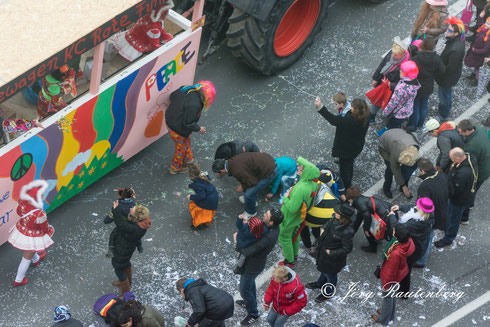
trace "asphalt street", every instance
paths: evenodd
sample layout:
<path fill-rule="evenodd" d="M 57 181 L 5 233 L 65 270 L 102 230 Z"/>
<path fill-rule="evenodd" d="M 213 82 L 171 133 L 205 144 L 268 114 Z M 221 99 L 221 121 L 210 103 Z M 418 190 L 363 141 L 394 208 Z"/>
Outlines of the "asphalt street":
<path fill-rule="evenodd" d="M 244 210 L 234 190 L 236 183 L 230 176 L 213 180 L 220 194 L 220 205 L 214 223 L 206 230 L 192 231 L 186 197 L 190 180 L 186 175 L 171 176 L 168 172 L 175 145 L 167 135 L 147 148 L 50 214 L 48 220 L 55 227 L 54 244 L 48 251 L 47 257 L 39 266 L 28 271 L 29 284 L 18 288 L 11 287 L 22 253 L 8 244 L 0 245 L 0 327 L 51 326 L 54 307 L 62 304 L 70 307 L 73 315 L 87 326 L 99 326 L 94 317 L 92 307 L 96 299 L 104 294 L 120 292 L 110 284 L 115 277 L 110 261 L 104 256 L 112 227 L 101 223 L 115 199 L 113 188 L 130 185 L 136 190 L 139 202 L 150 209 L 153 225 L 144 238 L 144 252 L 133 256 L 133 291 L 140 302 L 155 306 L 164 314 L 167 324 L 171 326 L 176 315 L 189 316 L 190 307 L 175 289 L 175 281 L 181 277 L 202 277 L 212 284 L 234 294 L 238 291 L 238 276 L 232 273 L 236 255 L 232 244 L 236 215 Z M 301 60 L 279 75 L 265 77 L 251 70 L 236 59 L 224 45 L 197 70 L 196 79 L 213 80 L 217 89 L 216 99 L 211 109 L 201 117 L 200 125 L 208 127 L 205 135 L 192 135 L 193 153 L 203 169 L 210 172 L 215 149 L 221 143 L 238 138 L 253 140 L 263 151 L 275 156 L 305 157 L 315 163 L 324 163 L 337 170 L 330 155 L 334 129 L 313 109 L 314 96 L 319 95 L 333 111 L 330 99 L 337 91 L 343 91 L 351 98 L 362 96 L 370 88 L 371 76 L 395 36 L 407 36 L 419 6 L 419 1 L 391 0 L 381 5 L 372 5 L 360 0 L 339 0 L 332 8 L 323 29 Z M 412 290 L 451 291 L 461 295 L 456 302 L 454 297 L 419 298 L 398 302 L 396 318 L 391 326 L 430 326 L 477 298 L 489 290 L 490 262 L 488 213 L 490 209 L 490 185 L 489 181 L 480 189 L 468 226 L 462 226 L 456 242 L 451 247 L 440 250 L 432 248 L 426 269 L 415 269 L 412 274 Z M 314 322 L 320 326 L 373 326 L 370 317 L 381 304 L 379 281 L 372 274 L 377 264 L 381 264 L 381 254 L 366 254 L 359 249 L 366 242 L 360 231 L 355 238 L 354 249 L 347 259 L 347 267 L 340 273 L 336 297 L 326 303 L 316 304 L 313 299 L 317 292 L 309 292 L 309 303 L 303 311 L 289 320 L 288 326 L 301 326 L 307 322 Z M 369 129 L 365 149 L 356 161 L 354 183 L 365 191 L 383 177 L 384 165 L 377 151 L 376 129 L 382 126 L 380 121 Z M 476 102 L 476 90 L 463 78 L 455 90 L 452 118 L 456 118 Z M 490 326 L 490 309 L 488 303 L 456 322 L 453 326 Z M 313 260 L 300 250 L 300 258 L 295 269 L 304 283 L 314 280 L 318 275 Z M 352 282 L 365 292 L 372 292 L 374 296 L 347 296 Z M 479 123 L 490 111 L 487 104 L 472 116 L 473 123 Z M 247 314 L 238 307 L 227 325 L 234 326 Z M 279 244 L 269 257 L 268 268 L 282 259 Z M 267 204 L 262 197 L 259 202 L 258 214 L 277 204 L 277 198 Z M 429 105 L 429 116 L 433 116 L 438 97 L 432 96 Z M 257 289 L 260 307 L 267 282 Z M 396 196 L 392 203 L 407 203 L 393 187 Z M 414 175 L 410 190 L 415 193 L 419 180 Z M 257 326 L 267 326 L 264 312 Z M 434 160 L 438 153 L 435 149 L 428 157 Z M 428 135 L 421 135 L 422 143 L 429 140 Z M 464 76 L 471 72 L 465 68 Z"/>

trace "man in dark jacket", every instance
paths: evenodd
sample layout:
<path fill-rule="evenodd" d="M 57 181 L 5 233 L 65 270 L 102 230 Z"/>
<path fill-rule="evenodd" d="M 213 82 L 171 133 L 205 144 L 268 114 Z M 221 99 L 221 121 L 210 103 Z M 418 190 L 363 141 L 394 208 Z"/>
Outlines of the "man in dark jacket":
<path fill-rule="evenodd" d="M 375 213 L 388 224 L 384 235 L 391 238 L 392 232 L 392 228 L 386 218 L 391 208 L 391 204 L 387 202 L 377 198 L 364 196 L 356 186 L 352 186 L 346 190 L 346 197 L 349 202 L 357 211 L 357 217 L 352 226 L 355 233 L 363 222 L 363 232 L 368 242 L 368 246 L 361 246 L 361 250 L 371 253 L 376 253 L 378 244 L 374 236 L 370 232 L 372 220 L 372 215 Z"/>
<path fill-rule="evenodd" d="M 315 302 L 321 303 L 332 297 L 335 293 L 335 289 L 337 282 L 337 275 L 346 265 L 346 259 L 348 254 L 352 251 L 353 243 L 354 231 L 350 225 L 356 210 L 348 204 L 344 203 L 335 208 L 334 218 L 325 224 L 318 242 L 318 255 L 316 265 L 321 274 L 317 281 L 308 283 L 304 286 L 311 289 L 321 289 L 321 293 L 315 298 Z"/>
<path fill-rule="evenodd" d="M 449 153 L 452 148 L 457 147 L 463 147 L 464 143 L 462 138 L 455 128 L 455 122 L 445 122 L 441 124 L 435 119 L 431 119 L 427 121 L 423 129 L 430 135 L 437 138 L 437 146 L 440 152 L 436 161 L 436 170 L 441 171 L 447 174 L 451 164 L 451 161 L 449 157 Z"/>
<path fill-rule="evenodd" d="M 277 169 L 275 160 L 268 154 L 260 152 L 247 152 L 235 156 L 227 160 L 222 159 L 218 159 L 213 162 L 212 168 L 215 173 L 226 173 L 230 176 L 232 176 L 240 182 L 236 189 L 237 192 L 244 192 L 244 198 L 240 197 L 240 201 L 244 202 L 244 207 L 245 211 L 242 215 L 247 219 L 256 215 L 257 197 L 258 192 L 268 186 L 275 178 Z"/>
<path fill-rule="evenodd" d="M 260 239 L 251 245 L 243 249 L 239 248 L 240 253 L 246 257 L 242 270 L 239 288 L 242 300 L 237 300 L 236 304 L 247 310 L 247 317 L 241 321 L 241 326 L 247 326 L 252 324 L 259 319 L 259 315 L 257 305 L 257 298 L 255 282 L 256 277 L 264 270 L 268 254 L 272 251 L 277 241 L 279 234 L 279 226 L 282 222 L 284 218 L 283 214 L 279 208 L 274 208 L 265 212 L 263 219 L 264 224 L 269 228 L 269 231 L 263 235 Z"/>
<path fill-rule="evenodd" d="M 434 243 L 435 246 L 439 248 L 451 245 L 454 239 L 456 238 L 464 209 L 471 203 L 471 194 L 474 190 L 475 181 L 477 174 L 476 160 L 469 153 L 465 153 L 463 149 L 456 147 L 450 151 L 450 157 L 453 163 L 448 175 L 449 189 L 448 216 L 448 224 L 444 238 Z"/>
<path fill-rule="evenodd" d="M 471 153 L 476 160 L 478 168 L 478 173 L 474 191 L 471 195 L 471 199 L 469 205 L 465 210 L 462 217 L 461 223 L 466 224 L 468 223 L 470 209 L 473 208 L 476 194 L 479 189 L 485 181 L 490 175 L 490 142 L 487 136 L 487 130 L 480 126 L 475 127 L 469 120 L 462 120 L 457 126 L 459 134 L 462 136 L 465 144 L 463 148 L 466 152 Z"/>
<path fill-rule="evenodd" d="M 233 297 L 228 293 L 222 290 L 208 284 L 200 277 L 198 280 L 183 278 L 177 281 L 176 286 L 177 290 L 183 295 L 186 301 L 190 302 L 193 312 L 187 322 L 187 326 L 212 327 L 224 327 L 225 325 L 224 321 L 233 316 L 234 310 L 234 306 Z"/>
<path fill-rule="evenodd" d="M 445 73 L 445 66 L 438 54 L 434 51 L 435 43 L 432 38 L 425 38 L 420 46 L 420 51 L 417 51 L 413 60 L 417 65 L 419 72 L 417 79 L 421 86 L 418 90 L 414 101 L 413 112 L 409 119 L 408 126 L 412 126 L 414 129 L 418 128 L 422 128 L 428 111 L 428 103 L 430 95 L 433 93 L 435 76 Z"/>
<path fill-rule="evenodd" d="M 465 46 L 464 39 L 461 38 L 462 31 L 459 29 L 458 25 L 450 24 L 446 32 L 446 46 L 441 54 L 441 58 L 446 68 L 444 74 L 436 75 L 436 81 L 439 86 L 438 97 L 439 95 L 439 103 L 438 107 L 439 113 L 439 121 L 445 121 L 448 119 L 452 104 L 452 89 L 458 82 L 461 76 L 463 66 L 463 62 L 465 54 Z M 463 26 L 462 21 L 460 26 Z"/>
<path fill-rule="evenodd" d="M 417 165 L 420 171 L 419 177 L 424 181 L 419 185 L 417 193 L 417 199 L 425 197 L 429 198 L 433 201 L 434 207 L 434 223 L 431 230 L 426 252 L 411 266 L 417 268 L 421 268 L 425 267 L 432 243 L 433 233 L 433 229 L 437 229 L 445 231 L 447 227 L 448 199 L 449 194 L 448 189 L 448 180 L 446 174 L 436 171 L 430 160 L 423 158 L 419 160 Z"/>
<path fill-rule="evenodd" d="M 236 155 L 247 152 L 260 152 L 260 150 L 256 144 L 248 140 L 241 140 L 237 139 L 230 142 L 222 143 L 224 144 L 219 145 L 215 153 L 214 159 L 223 159 L 227 160 Z"/>

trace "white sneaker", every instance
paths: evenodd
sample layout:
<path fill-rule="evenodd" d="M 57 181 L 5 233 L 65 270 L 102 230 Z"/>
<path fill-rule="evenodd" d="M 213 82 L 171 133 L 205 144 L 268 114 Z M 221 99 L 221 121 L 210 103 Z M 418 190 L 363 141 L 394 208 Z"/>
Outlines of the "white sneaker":
<path fill-rule="evenodd" d="M 243 195 L 241 196 L 239 196 L 239 201 L 244 204 L 245 200 Z M 256 200 L 256 208 L 258 206 L 258 202 Z"/>

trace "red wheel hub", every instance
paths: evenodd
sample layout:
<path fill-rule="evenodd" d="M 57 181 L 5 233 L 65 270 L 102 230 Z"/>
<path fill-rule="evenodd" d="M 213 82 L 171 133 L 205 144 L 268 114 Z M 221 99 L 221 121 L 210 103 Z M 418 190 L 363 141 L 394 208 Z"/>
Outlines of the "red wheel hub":
<path fill-rule="evenodd" d="M 321 8 L 321 0 L 295 0 L 293 4 L 289 7 L 278 26 L 274 40 L 274 50 L 277 56 L 282 57 L 288 56 L 294 52 L 303 44 L 310 34 L 316 24 Z"/>

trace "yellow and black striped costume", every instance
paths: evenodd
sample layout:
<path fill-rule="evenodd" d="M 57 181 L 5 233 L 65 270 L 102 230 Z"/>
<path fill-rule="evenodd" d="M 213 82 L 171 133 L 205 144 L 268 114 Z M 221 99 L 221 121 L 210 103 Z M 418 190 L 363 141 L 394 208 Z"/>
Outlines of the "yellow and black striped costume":
<path fill-rule="evenodd" d="M 308 211 L 306 216 L 305 221 L 306 226 L 311 227 L 322 227 L 327 221 L 327 219 L 330 219 L 334 213 L 334 206 L 341 204 L 340 200 L 336 198 L 331 190 L 326 184 L 319 182 L 321 186 L 317 197 L 322 196 L 321 201 L 317 203 Z"/>

